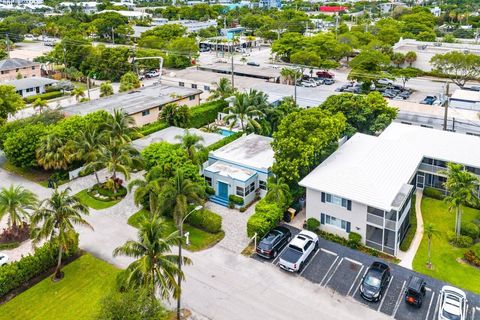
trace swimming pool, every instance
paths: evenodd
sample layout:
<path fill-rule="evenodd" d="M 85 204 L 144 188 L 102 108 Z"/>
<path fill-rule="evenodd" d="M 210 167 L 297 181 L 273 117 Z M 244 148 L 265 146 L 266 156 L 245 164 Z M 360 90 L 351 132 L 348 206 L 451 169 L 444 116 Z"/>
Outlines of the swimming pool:
<path fill-rule="evenodd" d="M 219 130 L 219 133 L 224 136 L 227 137 L 232 135 L 236 132 L 230 130 L 224 129 L 223 128 Z"/>

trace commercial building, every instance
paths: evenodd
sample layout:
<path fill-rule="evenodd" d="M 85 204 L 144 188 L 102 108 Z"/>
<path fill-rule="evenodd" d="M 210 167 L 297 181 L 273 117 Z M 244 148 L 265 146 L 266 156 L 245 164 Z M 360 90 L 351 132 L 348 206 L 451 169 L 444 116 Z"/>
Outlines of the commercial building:
<path fill-rule="evenodd" d="M 129 20 L 139 19 L 139 20 L 143 19 L 150 18 L 152 15 L 148 13 L 137 11 L 117 10 L 104 10 L 97 13 L 99 14 L 111 12 L 117 13 L 125 17 Z"/>
<path fill-rule="evenodd" d="M 200 21 L 192 20 L 176 20 L 168 21 L 168 19 L 160 18 L 155 18 L 154 22 L 152 22 L 152 26 L 147 27 L 141 26 L 133 26 L 134 33 L 133 37 L 138 38 L 142 35 L 141 34 L 158 26 L 169 24 L 178 24 L 184 26 L 187 30 L 188 33 L 197 32 L 200 30 L 205 29 L 211 27 L 217 27 L 217 21 L 215 20 Z"/>
<path fill-rule="evenodd" d="M 450 98 L 450 107 L 471 110 L 480 111 L 480 92 L 478 91 L 467 90 L 457 89 Z"/>
<path fill-rule="evenodd" d="M 0 60 L 0 82 L 15 80 L 19 78 L 41 77 L 41 68 L 39 63 L 23 59 L 17 58 L 8 59 Z"/>
<path fill-rule="evenodd" d="M 41 5 L 43 4 L 43 0 L 0 0 L 0 4 L 7 5 L 27 5 L 25 4 L 34 5 Z"/>
<path fill-rule="evenodd" d="M 18 95 L 19 93 L 22 97 L 26 97 L 39 94 L 42 94 L 46 92 L 46 88 L 57 82 L 57 81 L 52 79 L 40 77 L 28 78 L 9 81 L 3 84 L 12 85 L 16 88 Z"/>
<path fill-rule="evenodd" d="M 203 166 L 203 174 L 208 185 L 215 190 L 215 194 L 209 198 L 211 201 L 228 207 L 230 195 L 235 195 L 244 199 L 244 204 L 247 204 L 255 200 L 256 195 L 261 197 L 266 194 L 268 177 L 271 175 L 271 170 L 274 160 L 274 153 L 271 146 L 272 138 L 254 134 L 248 134 L 216 150 L 209 153 L 208 161 Z"/>
<path fill-rule="evenodd" d="M 97 111 L 102 110 L 113 113 L 115 109 L 119 109 L 132 116 L 137 126 L 140 126 L 157 121 L 161 110 L 163 106 L 170 103 L 174 103 L 180 105 L 194 106 L 199 104 L 202 91 L 197 89 L 164 85 L 154 85 L 102 98 L 65 107 L 63 111 L 68 115 L 78 114 L 83 115 Z"/>
<path fill-rule="evenodd" d="M 448 162 L 463 164 L 467 170 L 480 175 L 480 138 L 473 136 L 397 123 L 392 123 L 379 137 L 357 133 L 301 181 L 300 185 L 306 188 L 306 216 L 320 221 L 322 230 L 346 237 L 351 231 L 360 234 L 365 245 L 391 255 L 396 255 L 408 228 L 411 209 L 411 198 L 415 188 L 421 189 L 430 187 L 445 191 L 443 184 L 446 180 L 444 173 Z"/>
<path fill-rule="evenodd" d="M 280 9 L 282 5 L 282 4 L 281 0 L 260 0 L 259 2 L 259 6 L 262 8 L 270 9 L 273 8 Z"/>

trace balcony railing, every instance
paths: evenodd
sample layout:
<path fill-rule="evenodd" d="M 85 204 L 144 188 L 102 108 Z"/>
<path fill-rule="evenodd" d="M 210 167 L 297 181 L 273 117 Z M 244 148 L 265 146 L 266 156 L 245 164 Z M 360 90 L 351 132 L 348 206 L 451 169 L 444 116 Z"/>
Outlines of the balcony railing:
<path fill-rule="evenodd" d="M 393 230 L 391 231 L 396 231 L 396 223 L 397 222 L 386 219 L 385 222 L 385 228 L 388 229 Z"/>
<path fill-rule="evenodd" d="M 425 171 L 433 173 L 437 173 L 439 171 L 446 170 L 446 168 L 438 166 L 422 163 L 421 163 L 419 167 L 419 170 Z"/>
<path fill-rule="evenodd" d="M 379 216 L 367 213 L 367 222 L 369 222 L 376 225 L 381 226 L 383 229 L 383 220 L 384 218 Z"/>

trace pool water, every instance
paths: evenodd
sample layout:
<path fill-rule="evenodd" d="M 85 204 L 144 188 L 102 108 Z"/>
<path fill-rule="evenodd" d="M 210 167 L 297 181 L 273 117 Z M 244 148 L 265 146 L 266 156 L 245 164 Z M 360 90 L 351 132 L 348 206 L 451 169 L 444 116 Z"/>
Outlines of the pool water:
<path fill-rule="evenodd" d="M 222 135 L 226 137 L 233 135 L 236 132 L 229 130 L 225 129 L 221 129 L 220 128 L 219 133 Z"/>

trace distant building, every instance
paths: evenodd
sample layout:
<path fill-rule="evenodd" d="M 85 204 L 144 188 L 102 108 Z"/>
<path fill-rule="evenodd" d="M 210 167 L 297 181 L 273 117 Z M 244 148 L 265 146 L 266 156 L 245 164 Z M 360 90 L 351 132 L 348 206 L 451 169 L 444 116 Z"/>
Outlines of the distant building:
<path fill-rule="evenodd" d="M 134 33 L 133 37 L 138 38 L 142 35 L 141 34 L 158 26 L 161 26 L 167 24 L 178 24 L 183 26 L 187 28 L 187 33 L 197 32 L 200 30 L 205 29 L 211 27 L 217 27 L 217 21 L 215 20 L 200 21 L 192 20 L 176 20 L 170 21 L 167 19 L 159 18 L 161 19 L 155 18 L 154 22 L 151 27 L 137 26 L 133 26 Z"/>
<path fill-rule="evenodd" d="M 450 99 L 450 107 L 455 108 L 466 109 L 471 110 L 480 111 L 480 92 L 476 91 L 457 89 L 452 95 Z"/>
<path fill-rule="evenodd" d="M 43 0 L 0 0 L 0 4 L 7 5 L 23 5 L 27 4 L 32 5 L 41 5 L 43 4 Z"/>
<path fill-rule="evenodd" d="M 440 16 L 442 12 L 442 10 L 438 7 L 437 6 L 435 7 L 430 9 L 430 12 L 436 17 L 440 17 Z"/>
<path fill-rule="evenodd" d="M 94 1 L 86 1 L 82 2 L 61 2 L 58 7 L 65 9 L 72 10 L 72 8 L 81 8 L 83 12 L 88 13 L 93 13 L 97 12 L 97 7 L 98 3 Z"/>
<path fill-rule="evenodd" d="M 281 8 L 282 3 L 281 0 L 260 0 L 259 2 L 259 6 L 262 8 L 270 9 L 273 8 L 277 8 L 277 9 Z"/>
<path fill-rule="evenodd" d="M 347 11 L 348 9 L 347 7 L 343 6 L 320 6 L 319 9 L 320 12 L 325 13 L 337 13 L 343 11 Z"/>
<path fill-rule="evenodd" d="M 220 34 L 225 37 L 228 39 L 226 40 L 231 40 L 235 37 L 237 37 L 244 33 L 246 29 L 243 27 L 234 27 L 232 28 L 223 28 L 220 30 Z"/>
<path fill-rule="evenodd" d="M 9 81 L 4 83 L 6 85 L 11 85 L 15 86 L 17 93 L 24 97 L 32 96 L 33 95 L 42 94 L 46 92 L 46 88 L 57 82 L 58 81 L 47 78 L 39 77 L 37 78 L 28 78 Z"/>
<path fill-rule="evenodd" d="M 41 65 L 38 63 L 23 59 L 17 58 L 8 59 L 0 60 L 0 82 L 15 80 L 20 77 L 22 78 L 41 77 Z"/>
<path fill-rule="evenodd" d="M 97 13 L 100 14 L 110 12 L 114 12 L 119 14 L 125 17 L 129 20 L 137 19 L 141 19 L 150 18 L 152 15 L 148 13 L 137 11 L 117 10 L 104 10 Z"/>

